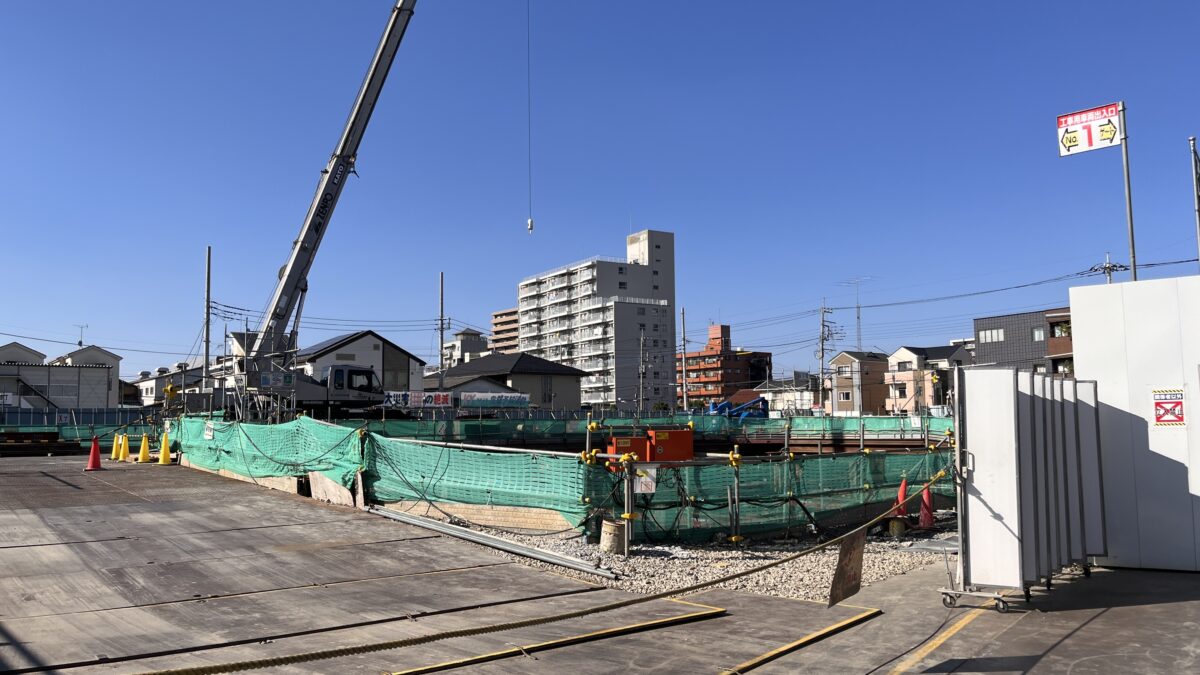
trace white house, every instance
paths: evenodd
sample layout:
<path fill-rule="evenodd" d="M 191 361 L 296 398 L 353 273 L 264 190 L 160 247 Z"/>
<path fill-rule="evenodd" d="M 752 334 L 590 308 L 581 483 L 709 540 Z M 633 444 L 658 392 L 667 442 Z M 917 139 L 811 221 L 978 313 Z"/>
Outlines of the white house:
<path fill-rule="evenodd" d="M 378 374 L 385 391 L 423 391 L 423 371 L 424 361 L 371 330 L 364 330 L 335 337 L 299 350 L 296 355 L 296 368 L 308 375 L 319 378 L 323 370 L 332 365 L 352 365 L 370 368 Z"/>
<path fill-rule="evenodd" d="M 117 408 L 120 402 L 119 366 L 121 357 L 99 347 L 87 346 L 44 363 L 45 354 L 14 342 L 0 346 L 0 404 L 17 407 L 34 408 Z"/>

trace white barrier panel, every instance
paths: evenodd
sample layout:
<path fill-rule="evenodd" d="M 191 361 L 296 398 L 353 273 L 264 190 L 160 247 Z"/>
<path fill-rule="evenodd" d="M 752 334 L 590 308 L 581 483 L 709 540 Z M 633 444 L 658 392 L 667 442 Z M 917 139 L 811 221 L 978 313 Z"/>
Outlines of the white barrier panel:
<path fill-rule="evenodd" d="M 1017 433 L 1018 429 L 1016 372 L 1010 370 L 967 370 L 965 381 L 966 436 L 969 440 L 967 479 L 965 487 L 967 510 L 965 521 L 969 544 L 968 563 L 965 567 L 967 584 L 1014 588 L 1023 588 L 1023 574 L 1018 473 Z"/>
<path fill-rule="evenodd" d="M 1093 381 L 1077 381 L 1077 397 L 1078 433 L 1080 449 L 1081 496 L 1083 512 L 1087 514 L 1084 520 L 1084 551 L 1087 556 L 1107 556 L 1105 528 L 1106 519 L 1100 446 L 1097 383 Z"/>
<path fill-rule="evenodd" d="M 1066 487 L 1068 529 L 1070 533 L 1069 544 L 1069 561 L 1081 563 L 1085 561 L 1084 542 L 1084 522 L 1085 518 L 1082 506 L 1080 462 L 1080 448 L 1078 434 L 1077 385 L 1073 380 L 1067 380 L 1062 382 Z"/>
<path fill-rule="evenodd" d="M 1066 489 L 1062 393 L 1062 380 L 1048 379 L 1047 388 L 1052 415 L 1051 440 L 1049 445 L 1050 457 L 1053 464 L 1053 473 L 1054 512 L 1057 544 L 1055 564 L 1055 569 L 1059 569 L 1069 564 L 1069 545 L 1070 533 L 1067 520 Z"/>
<path fill-rule="evenodd" d="M 1040 565 L 1038 492 L 1039 488 L 1036 454 L 1035 429 L 1033 422 L 1033 377 L 1031 372 L 1017 372 L 1018 395 L 1017 416 L 1018 430 L 1018 475 L 1020 504 L 1022 577 L 1026 584 L 1036 583 L 1045 573 Z"/>
<path fill-rule="evenodd" d="M 1057 549 L 1056 526 L 1054 514 L 1055 504 L 1053 493 L 1053 469 L 1048 450 L 1050 440 L 1049 423 L 1050 407 L 1047 398 L 1047 379 L 1039 375 L 1033 375 L 1034 398 L 1032 404 L 1034 411 L 1033 419 L 1035 444 L 1034 449 L 1034 458 L 1038 471 L 1038 498 L 1039 568 L 1042 577 L 1057 569 L 1055 552 Z"/>

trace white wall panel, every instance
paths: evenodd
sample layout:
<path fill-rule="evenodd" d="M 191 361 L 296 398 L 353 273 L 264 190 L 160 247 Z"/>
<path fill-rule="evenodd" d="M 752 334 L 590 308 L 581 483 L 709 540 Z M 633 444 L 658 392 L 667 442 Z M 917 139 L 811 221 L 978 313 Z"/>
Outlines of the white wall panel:
<path fill-rule="evenodd" d="M 1081 491 L 1082 506 L 1084 513 L 1084 551 L 1086 556 L 1104 556 L 1107 552 L 1105 537 L 1106 510 L 1104 499 L 1099 429 L 1097 386 L 1094 381 L 1077 381 L 1077 424 L 1080 455 Z"/>
<path fill-rule="evenodd" d="M 1015 371 L 1002 369 L 990 370 L 979 369 L 966 371 L 965 399 L 966 417 L 965 422 L 969 472 L 966 486 L 968 563 L 966 584 L 1018 588 L 1023 585 L 1023 574 L 1018 481 L 1017 426 L 1017 389 Z"/>
<path fill-rule="evenodd" d="M 1078 434 L 1077 389 L 1075 380 L 1065 380 L 1061 383 L 1062 389 L 1064 430 L 1066 507 L 1069 536 L 1069 562 L 1084 562 L 1085 558 L 1083 540 L 1085 515 L 1083 511 L 1081 489 L 1080 450 Z"/>
<path fill-rule="evenodd" d="M 1043 575 L 1039 562 L 1040 551 L 1039 544 L 1038 472 L 1036 458 L 1035 430 L 1033 420 L 1035 400 L 1033 396 L 1033 377 L 1031 372 L 1017 372 L 1018 396 L 1017 400 L 1018 448 L 1018 476 L 1020 504 L 1022 577 L 1027 584 L 1036 583 Z"/>

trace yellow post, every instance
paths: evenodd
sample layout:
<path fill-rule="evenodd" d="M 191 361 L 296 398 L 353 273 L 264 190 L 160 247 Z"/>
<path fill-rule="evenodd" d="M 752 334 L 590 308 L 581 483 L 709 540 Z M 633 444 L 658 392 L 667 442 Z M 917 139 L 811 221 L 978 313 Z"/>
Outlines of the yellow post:
<path fill-rule="evenodd" d="M 138 459 L 138 463 L 151 463 L 150 448 L 148 438 L 145 434 L 143 434 Z"/>
<path fill-rule="evenodd" d="M 115 461 L 119 459 L 121 446 L 120 439 L 120 434 L 114 433 L 112 448 L 110 456 L 110 461 Z"/>
<path fill-rule="evenodd" d="M 128 434 L 121 434 L 121 448 L 118 460 L 124 462 L 129 462 L 129 451 Z"/>
<path fill-rule="evenodd" d="M 171 459 L 170 444 L 168 436 L 164 433 L 161 446 L 159 453 L 158 464 L 161 465 L 171 465 Z"/>

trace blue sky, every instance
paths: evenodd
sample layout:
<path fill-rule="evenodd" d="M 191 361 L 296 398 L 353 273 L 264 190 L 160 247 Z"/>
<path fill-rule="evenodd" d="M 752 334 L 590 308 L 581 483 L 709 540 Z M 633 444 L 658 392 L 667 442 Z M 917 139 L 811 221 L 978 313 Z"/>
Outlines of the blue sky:
<path fill-rule="evenodd" d="M 1090 3 L 1052 11 L 1042 3 L 572 2 L 532 0 L 533 200 L 536 233 L 526 235 L 526 20 L 523 0 L 422 0 L 359 153 L 359 177 L 348 185 L 312 272 L 306 314 L 405 327 L 386 335 L 419 355 L 434 355 L 438 271 L 446 272 L 447 313 L 459 321 L 486 327 L 490 311 L 513 305 L 520 278 L 592 254 L 621 255 L 630 228 L 676 232 L 678 303 L 688 309 L 689 338 L 700 339 L 707 321 L 732 322 L 735 344 L 777 346 L 776 372 L 812 367 L 816 317 L 759 321 L 830 304 L 853 305 L 853 291 L 836 282 L 863 275 L 862 301 L 869 304 L 1002 287 L 1083 271 L 1105 257 L 1128 261 L 1119 150 L 1060 159 L 1055 151 L 1055 115 L 1122 99 L 1127 101 L 1139 262 L 1197 257 L 1186 137 L 1200 133 L 1193 38 L 1200 10 L 1194 3 Z M 193 349 L 203 313 L 203 246 L 214 246 L 214 299 L 258 311 L 267 300 L 391 8 L 389 0 L 168 3 L 144 1 L 7 3 L 0 24 L 4 196 L 0 332 L 71 341 L 86 322 L 86 341 L 123 351 L 123 374 L 174 362 Z M 1067 282 L 954 301 L 863 311 L 865 348 L 936 344 L 970 333 L 970 317 L 1066 304 Z M 851 347 L 855 336 L 852 310 L 833 314 Z M 1144 271 L 1144 277 L 1197 273 L 1188 265 Z M 313 326 L 301 340 L 309 344 L 336 333 Z M 23 340 L 53 356 L 69 346 Z"/>

